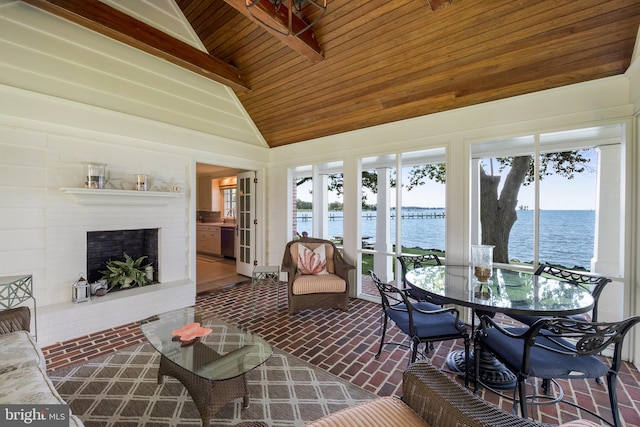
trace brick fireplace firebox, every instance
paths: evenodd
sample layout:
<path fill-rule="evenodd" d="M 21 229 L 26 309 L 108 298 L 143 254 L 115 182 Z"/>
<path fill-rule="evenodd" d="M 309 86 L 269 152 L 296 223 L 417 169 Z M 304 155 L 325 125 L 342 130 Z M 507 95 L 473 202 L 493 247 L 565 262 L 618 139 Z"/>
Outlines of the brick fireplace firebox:
<path fill-rule="evenodd" d="M 160 270 L 158 263 L 158 237 L 159 229 L 155 228 L 153 229 L 117 230 L 111 231 L 93 231 L 87 232 L 87 280 L 91 283 L 98 281 L 102 275 L 100 271 L 105 269 L 106 265 L 109 260 L 124 260 L 123 254 L 126 253 L 135 260 L 143 256 L 148 256 L 143 262 L 143 265 L 151 264 L 154 270 L 154 280 L 157 280 L 158 274 Z"/>

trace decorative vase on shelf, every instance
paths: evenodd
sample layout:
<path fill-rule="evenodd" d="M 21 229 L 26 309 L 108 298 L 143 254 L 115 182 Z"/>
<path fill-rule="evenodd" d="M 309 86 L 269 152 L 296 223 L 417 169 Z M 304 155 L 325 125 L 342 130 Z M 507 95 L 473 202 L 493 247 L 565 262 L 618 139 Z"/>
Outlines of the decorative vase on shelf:
<path fill-rule="evenodd" d="M 84 162 L 85 170 L 85 188 L 94 189 L 103 189 L 105 185 L 105 175 L 107 163 Z"/>

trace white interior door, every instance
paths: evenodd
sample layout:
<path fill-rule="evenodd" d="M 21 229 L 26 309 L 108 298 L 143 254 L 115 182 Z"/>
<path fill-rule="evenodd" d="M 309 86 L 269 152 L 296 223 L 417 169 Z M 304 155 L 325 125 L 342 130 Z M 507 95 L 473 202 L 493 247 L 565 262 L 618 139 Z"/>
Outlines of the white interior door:
<path fill-rule="evenodd" d="M 251 171 L 237 174 L 237 208 L 238 212 L 237 221 L 237 243 L 236 263 L 237 273 L 251 277 L 256 259 L 256 250 L 255 246 L 257 225 L 255 212 L 256 202 L 256 171 Z"/>

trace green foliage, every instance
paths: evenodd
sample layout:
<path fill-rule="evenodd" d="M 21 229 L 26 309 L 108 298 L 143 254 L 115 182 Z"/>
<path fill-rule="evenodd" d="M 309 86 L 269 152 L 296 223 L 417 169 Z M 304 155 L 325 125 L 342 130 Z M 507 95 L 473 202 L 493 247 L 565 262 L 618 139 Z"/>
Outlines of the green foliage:
<path fill-rule="evenodd" d="M 302 201 L 304 200 L 297 199 L 296 204 L 298 210 L 311 210 L 312 208 L 312 202 Z"/>
<path fill-rule="evenodd" d="M 573 179 L 575 174 L 585 172 L 586 164 L 591 161 L 583 155 L 584 150 L 579 150 L 575 151 L 554 152 L 541 155 L 539 169 L 539 178 L 556 174 L 568 179 Z M 534 157 L 530 156 L 529 167 L 523 185 L 528 185 L 534 182 Z M 496 158 L 499 165 L 499 171 L 503 171 L 506 167 L 510 167 L 513 161 L 513 157 Z"/>
<path fill-rule="evenodd" d="M 135 260 L 126 253 L 123 253 L 124 261 L 115 260 L 117 261 L 109 260 L 106 265 L 107 269 L 99 272 L 103 274 L 102 278 L 106 279 L 110 287 L 119 285 L 122 289 L 134 286 L 144 286 L 148 284 L 145 272 L 145 267 L 151 264 L 142 265 L 142 263 L 148 256 L 143 256 Z"/>
<path fill-rule="evenodd" d="M 335 201 L 337 202 L 333 202 L 329 203 L 328 208 L 329 211 L 342 211 L 343 209 L 343 203 L 339 202 Z"/>
<path fill-rule="evenodd" d="M 411 254 L 420 255 L 431 254 L 435 254 L 442 259 L 444 258 L 445 254 L 442 250 L 432 249 L 410 248 L 404 247 L 402 249 L 402 254 Z M 374 270 L 374 258 L 373 254 L 367 253 L 362 253 L 361 274 L 366 276 L 370 270 Z M 394 261 L 393 266 L 395 272 L 395 263 Z M 393 249 L 395 251 L 395 244 Z"/>
<path fill-rule="evenodd" d="M 444 184 L 446 181 L 446 167 L 444 163 L 439 163 L 437 164 L 428 164 L 426 165 L 413 167 L 410 171 L 409 176 L 409 181 L 407 185 L 408 191 L 418 186 L 425 184 L 425 179 L 433 180 L 438 183 Z"/>
<path fill-rule="evenodd" d="M 556 152 L 542 154 L 540 158 L 540 178 L 551 175 L 557 174 L 568 179 L 573 179 L 575 174 L 584 172 L 586 168 L 585 164 L 591 161 L 582 154 L 587 150 Z M 406 184 L 408 191 L 425 183 L 427 179 L 444 184 L 446 180 L 446 163 L 436 163 L 413 167 L 408 174 L 409 180 Z M 362 187 L 369 189 L 372 193 L 377 194 L 377 175 L 375 171 L 362 171 Z M 329 190 L 334 191 L 339 195 L 343 193 L 343 174 L 334 174 L 329 176 Z M 528 185 L 534 181 L 534 157 L 530 156 L 529 168 L 523 185 Z M 499 172 L 511 166 L 514 157 L 497 158 Z M 298 186 L 312 178 L 301 178 L 297 183 Z M 392 177 L 391 186 L 395 188 L 396 182 L 395 177 Z M 489 165 L 490 169 L 489 175 L 493 175 L 493 165 Z"/>

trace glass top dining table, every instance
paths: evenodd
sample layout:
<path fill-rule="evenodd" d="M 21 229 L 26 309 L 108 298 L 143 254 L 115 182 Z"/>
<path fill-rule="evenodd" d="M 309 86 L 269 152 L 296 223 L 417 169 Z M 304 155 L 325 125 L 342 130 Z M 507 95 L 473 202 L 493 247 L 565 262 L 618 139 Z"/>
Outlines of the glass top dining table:
<path fill-rule="evenodd" d="M 505 268 L 493 268 L 493 274 L 489 280 L 490 296 L 486 298 L 478 298 L 474 290 L 478 284 L 471 266 L 451 265 L 442 265 L 417 268 L 406 273 L 407 284 L 416 291 L 439 301 L 468 307 L 485 312 L 539 316 L 564 316 L 585 313 L 593 308 L 594 300 L 588 289 L 567 282 L 536 275 L 532 272 Z"/>
<path fill-rule="evenodd" d="M 478 292 L 478 283 L 471 266 L 451 265 L 441 265 L 417 268 L 406 273 L 406 282 L 418 297 L 423 296 L 439 304 L 452 304 L 472 308 L 471 325 L 473 330 L 476 315 L 487 314 L 492 315 L 499 312 L 507 315 L 514 314 L 533 316 L 564 316 L 585 313 L 593 308 L 594 300 L 588 289 L 566 282 L 533 274 L 533 272 L 506 268 L 492 268 L 492 277 L 488 280 L 489 292 Z M 479 382 L 491 388 L 501 390 L 513 390 L 516 384 L 516 377 L 492 355 L 483 351 L 479 356 L 480 360 L 480 377 L 477 382 L 473 377 L 476 391 Z M 453 350 L 447 357 L 447 364 L 452 370 L 474 376 L 473 372 L 466 370 L 464 352 L 460 350 Z M 472 367 L 476 356 L 471 351 L 470 356 Z"/>

